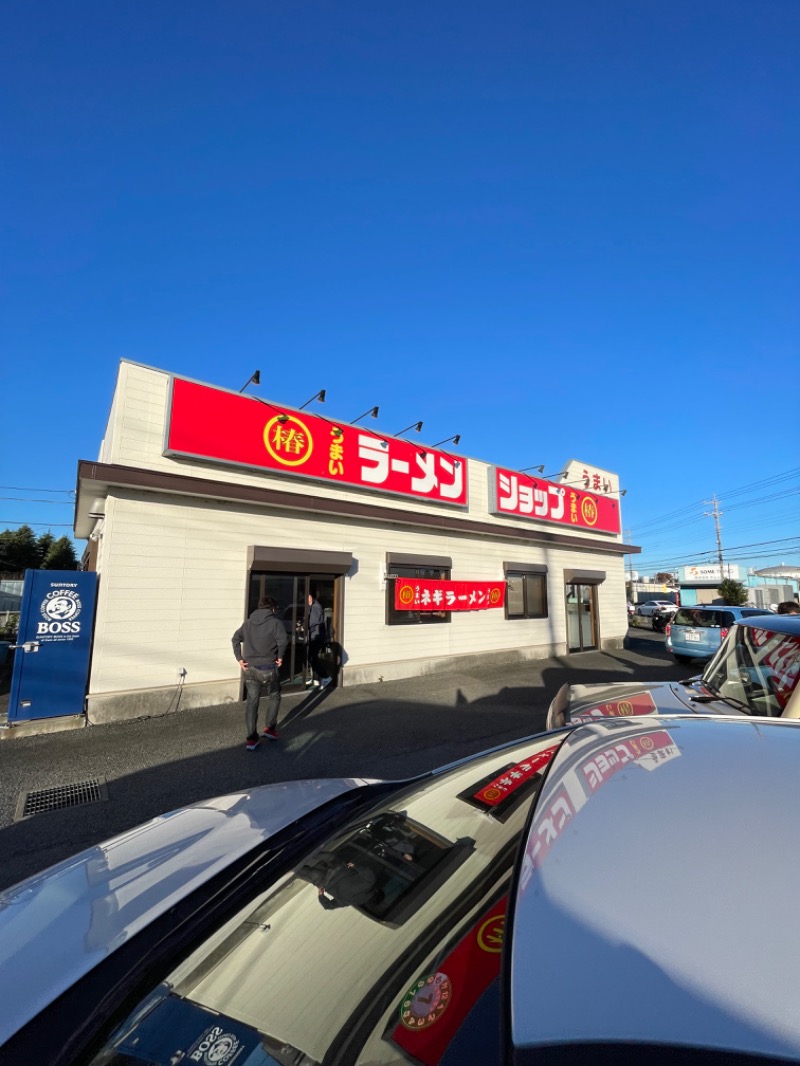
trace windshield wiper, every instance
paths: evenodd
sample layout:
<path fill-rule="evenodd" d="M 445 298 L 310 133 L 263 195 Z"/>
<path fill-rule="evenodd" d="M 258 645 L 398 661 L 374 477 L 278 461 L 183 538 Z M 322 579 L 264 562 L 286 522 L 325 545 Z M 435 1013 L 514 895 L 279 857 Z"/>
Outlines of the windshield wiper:
<path fill-rule="evenodd" d="M 748 704 L 743 701 L 731 696 L 724 696 L 717 693 L 715 694 L 700 694 L 688 697 L 694 702 L 699 702 L 703 703 L 712 702 L 719 702 L 728 703 L 743 709 L 749 714 L 753 712 Z"/>

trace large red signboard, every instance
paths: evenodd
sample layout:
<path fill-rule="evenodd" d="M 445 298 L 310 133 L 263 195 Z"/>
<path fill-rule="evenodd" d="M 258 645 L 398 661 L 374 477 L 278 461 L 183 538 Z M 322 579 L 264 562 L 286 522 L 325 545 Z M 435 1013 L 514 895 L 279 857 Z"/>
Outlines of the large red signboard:
<path fill-rule="evenodd" d="M 361 429 L 300 412 L 292 412 L 251 397 L 234 394 L 178 378 L 173 378 L 165 454 L 266 470 L 465 507 L 468 502 L 467 461 L 396 438 L 384 438 Z"/>
<path fill-rule="evenodd" d="M 406 578 L 396 578 L 394 604 L 396 610 L 433 611 L 474 611 L 504 606 L 506 587 L 505 582 L 460 581 Z"/>
<path fill-rule="evenodd" d="M 510 515 L 542 521 L 554 522 L 569 526 L 616 534 L 621 532 L 620 514 L 618 501 L 602 495 L 596 495 L 578 487 L 531 478 L 525 474 L 495 467 L 490 484 L 492 495 L 490 506 L 492 513 L 499 515 Z"/>

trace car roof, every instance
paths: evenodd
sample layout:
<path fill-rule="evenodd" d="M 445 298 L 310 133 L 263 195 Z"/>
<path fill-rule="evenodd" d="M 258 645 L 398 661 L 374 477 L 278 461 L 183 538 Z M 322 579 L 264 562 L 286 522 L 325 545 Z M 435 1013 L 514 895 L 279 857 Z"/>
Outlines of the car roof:
<path fill-rule="evenodd" d="M 757 628 L 764 628 L 774 632 L 800 635 L 800 615 L 780 615 L 773 612 L 766 611 L 763 615 L 748 617 L 741 620 L 736 624 Z"/>
<path fill-rule="evenodd" d="M 204 801 L 170 812 L 73 856 L 5 890 L 0 895 L 0 1045 L 54 999 L 187 894 L 207 882 L 267 838 L 322 803 L 367 783 L 366 779 L 320 779 L 270 784 Z"/>
<path fill-rule="evenodd" d="M 771 617 L 777 617 L 767 609 L 736 605 L 720 604 L 715 605 L 709 604 L 703 605 L 682 605 L 681 609 L 696 611 L 722 611 L 737 612 L 748 611 L 755 619 L 756 615 L 760 617 L 767 615 Z"/>
<path fill-rule="evenodd" d="M 689 716 L 634 721 L 620 718 L 591 724 L 571 732 L 552 763 L 529 829 L 513 910 L 511 954 L 511 1027 L 514 1046 L 535 1052 L 567 1041 L 572 1046 L 631 1044 L 667 1045 L 800 1059 L 800 1014 L 795 1003 L 800 974 L 800 924 L 788 918 L 793 889 L 800 877 L 800 850 L 790 845 L 796 838 L 796 768 L 800 755 L 800 721 Z"/>

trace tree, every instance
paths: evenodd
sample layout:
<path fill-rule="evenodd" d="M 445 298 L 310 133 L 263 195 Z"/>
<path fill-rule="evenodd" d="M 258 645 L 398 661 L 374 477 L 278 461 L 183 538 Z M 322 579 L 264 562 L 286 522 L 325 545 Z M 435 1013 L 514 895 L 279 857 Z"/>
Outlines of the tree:
<path fill-rule="evenodd" d="M 662 572 L 657 572 L 654 579 L 656 583 L 661 583 L 670 585 L 674 585 L 675 581 L 674 573 Z"/>
<path fill-rule="evenodd" d="M 35 569 L 39 568 L 40 563 L 36 539 L 32 529 L 27 525 L 23 525 L 14 530 L 7 529 L 0 533 L 0 571 L 15 573 L 30 569 Z"/>
<path fill-rule="evenodd" d="M 47 556 L 55 541 L 55 536 L 49 531 L 38 537 L 36 544 L 39 561 L 38 566 L 41 567 L 44 560 Z"/>
<path fill-rule="evenodd" d="M 48 531 L 37 538 L 30 526 L 23 525 L 14 530 L 8 529 L 0 532 L 0 573 L 20 573 L 27 569 L 78 570 L 79 564 L 72 541 L 66 536 L 57 539 Z"/>
<path fill-rule="evenodd" d="M 746 586 L 740 581 L 728 578 L 723 580 L 718 587 L 717 591 L 727 605 L 736 606 L 742 606 L 747 602 L 748 594 Z"/>
<path fill-rule="evenodd" d="M 41 564 L 41 569 L 50 570 L 78 570 L 78 562 L 72 542 L 68 537 L 62 536 L 53 542 L 47 554 Z"/>

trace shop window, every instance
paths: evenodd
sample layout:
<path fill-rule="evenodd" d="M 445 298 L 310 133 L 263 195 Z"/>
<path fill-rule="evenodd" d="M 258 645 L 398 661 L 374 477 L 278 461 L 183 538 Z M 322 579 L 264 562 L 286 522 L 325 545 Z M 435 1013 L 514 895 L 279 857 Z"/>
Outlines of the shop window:
<path fill-rule="evenodd" d="M 396 563 L 390 563 L 387 578 L 386 620 L 388 625 L 403 625 L 449 623 L 451 618 L 451 611 L 430 611 L 396 610 L 394 605 L 395 601 L 395 586 L 397 578 L 414 578 L 434 580 L 450 580 L 451 572 L 449 568 L 430 566 L 400 565 Z"/>
<path fill-rule="evenodd" d="M 506 574 L 507 589 L 506 598 L 506 619 L 546 618 L 548 614 L 547 595 L 547 573 L 537 573 L 519 572 L 508 570 Z"/>

